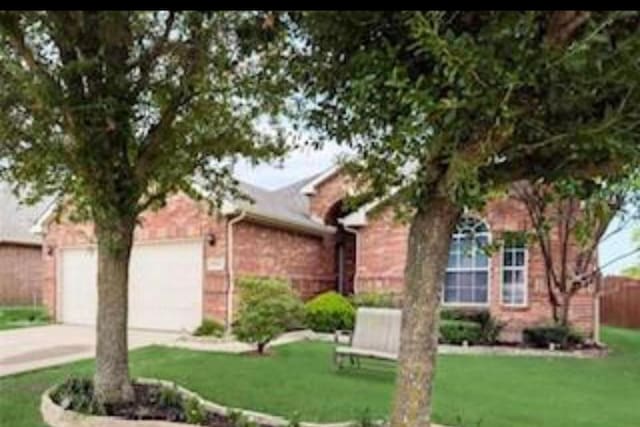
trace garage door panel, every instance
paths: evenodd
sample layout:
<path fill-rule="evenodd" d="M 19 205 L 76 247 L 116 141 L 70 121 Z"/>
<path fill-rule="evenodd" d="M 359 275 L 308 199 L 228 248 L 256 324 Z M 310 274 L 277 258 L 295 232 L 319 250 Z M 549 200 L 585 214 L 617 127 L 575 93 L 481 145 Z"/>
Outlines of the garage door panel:
<path fill-rule="evenodd" d="M 133 246 L 129 275 L 129 326 L 135 328 L 166 330 L 191 330 L 198 326 L 202 318 L 202 298 L 203 250 L 201 242 L 183 242 Z M 87 249 L 68 249 L 63 251 L 62 279 L 63 283 L 63 321 L 70 323 L 94 324 L 96 309 L 96 261 L 95 250 Z M 93 305 L 84 303 L 92 294 L 94 301 Z"/>
<path fill-rule="evenodd" d="M 62 260 L 62 276 L 61 278 L 63 283 L 61 301 L 62 320 L 67 323 L 87 325 L 95 324 L 97 309 L 97 289 L 96 285 L 97 275 L 97 267 L 95 250 L 85 248 L 81 249 L 68 249 L 63 251 Z"/>

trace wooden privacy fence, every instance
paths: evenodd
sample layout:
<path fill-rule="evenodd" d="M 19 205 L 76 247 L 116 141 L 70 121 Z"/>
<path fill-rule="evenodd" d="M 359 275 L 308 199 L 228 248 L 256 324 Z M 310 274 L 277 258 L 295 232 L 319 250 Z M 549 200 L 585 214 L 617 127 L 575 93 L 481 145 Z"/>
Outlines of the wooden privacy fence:
<path fill-rule="evenodd" d="M 640 328 L 640 280 L 636 280 L 617 276 L 609 276 L 604 279 L 603 291 L 600 300 L 600 319 L 603 324 L 614 326 L 629 328 Z"/>

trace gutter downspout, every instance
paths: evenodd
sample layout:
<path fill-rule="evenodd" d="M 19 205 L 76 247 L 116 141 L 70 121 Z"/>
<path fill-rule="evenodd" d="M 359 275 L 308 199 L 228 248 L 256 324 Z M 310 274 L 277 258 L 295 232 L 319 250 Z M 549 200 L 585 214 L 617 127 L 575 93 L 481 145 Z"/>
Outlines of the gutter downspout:
<path fill-rule="evenodd" d="M 226 333 L 230 335 L 233 318 L 233 297 L 235 290 L 233 266 L 233 225 L 244 219 L 246 215 L 246 211 L 241 211 L 239 215 L 227 222 L 227 279 L 226 312 Z"/>
<path fill-rule="evenodd" d="M 359 235 L 358 230 L 347 226 L 343 226 L 344 230 L 353 234 L 355 238 L 355 263 L 354 268 L 353 287 L 353 291 L 356 295 L 356 287 L 358 275 L 359 257 Z"/>

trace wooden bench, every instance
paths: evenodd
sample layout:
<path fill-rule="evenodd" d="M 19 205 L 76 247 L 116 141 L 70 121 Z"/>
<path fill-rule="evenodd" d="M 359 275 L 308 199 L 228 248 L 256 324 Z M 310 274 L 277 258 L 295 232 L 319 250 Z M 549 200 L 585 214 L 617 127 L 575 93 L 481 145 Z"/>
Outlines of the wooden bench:
<path fill-rule="evenodd" d="M 399 352 L 401 323 L 401 310 L 386 308 L 359 308 L 357 311 L 354 331 L 350 336 L 350 346 L 337 346 L 334 355 L 334 361 L 338 368 L 343 368 L 344 359 L 348 358 L 352 366 L 360 366 L 360 358 L 366 358 L 391 361 L 397 361 Z M 337 331 L 336 337 L 342 331 Z"/>

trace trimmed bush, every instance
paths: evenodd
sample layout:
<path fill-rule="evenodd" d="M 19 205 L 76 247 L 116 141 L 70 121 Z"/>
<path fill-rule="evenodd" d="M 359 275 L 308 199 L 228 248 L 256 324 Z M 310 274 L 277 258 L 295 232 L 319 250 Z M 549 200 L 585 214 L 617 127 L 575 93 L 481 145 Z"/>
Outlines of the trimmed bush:
<path fill-rule="evenodd" d="M 287 330 L 290 325 L 301 322 L 304 315 L 304 310 L 301 300 L 292 290 L 288 282 L 282 280 L 267 278 L 245 277 L 237 281 L 240 292 L 240 304 L 236 321 L 234 325 L 234 333 L 239 340 L 257 345 L 258 352 L 262 354 L 267 344 Z"/>
<path fill-rule="evenodd" d="M 492 316 L 488 310 L 472 309 L 446 309 L 441 311 L 441 315 L 440 316 L 443 321 L 458 321 L 471 322 L 480 325 L 481 333 L 481 338 L 478 343 L 489 345 L 497 344 L 500 333 L 504 327 L 504 323 L 498 321 Z"/>
<path fill-rule="evenodd" d="M 349 300 L 343 296 L 335 292 L 331 291 L 320 295 L 307 302 L 305 306 L 305 317 L 307 326 L 311 329 L 318 332 L 333 332 L 336 330 L 349 330 L 353 329 L 355 318 L 355 309 Z"/>
<path fill-rule="evenodd" d="M 523 330 L 523 342 L 528 346 L 538 348 L 548 348 L 551 343 L 553 343 L 561 348 L 570 348 L 581 344 L 585 341 L 582 336 L 568 327 L 557 325 L 551 325 L 549 326 L 540 326 L 527 328 Z"/>
<path fill-rule="evenodd" d="M 208 336 L 221 337 L 224 333 L 224 326 L 220 323 L 215 320 L 211 319 L 204 319 L 201 324 L 193 333 L 194 336 Z"/>
<path fill-rule="evenodd" d="M 354 307 L 368 307 L 391 308 L 399 308 L 400 305 L 398 300 L 393 293 L 385 293 L 368 292 L 352 295 L 351 300 Z"/>
<path fill-rule="evenodd" d="M 441 343 L 459 345 L 466 341 L 470 344 L 477 344 L 481 342 L 482 338 L 482 332 L 481 327 L 478 323 L 474 322 L 458 320 L 443 320 L 440 322 L 439 335 L 439 340 Z"/>
<path fill-rule="evenodd" d="M 441 311 L 440 318 L 444 320 L 455 320 L 472 322 L 482 324 L 486 323 L 491 316 L 488 310 L 482 309 L 468 309 L 456 308 L 454 309 L 444 309 Z"/>

